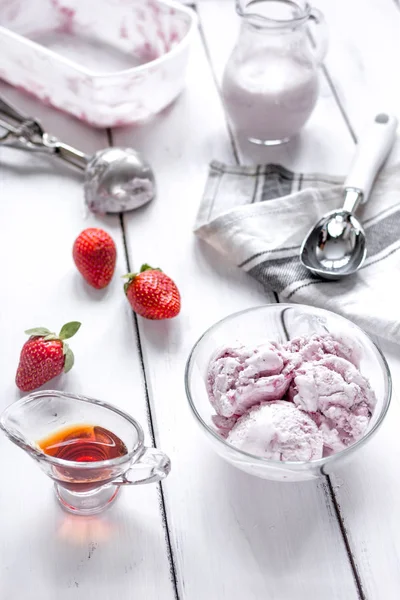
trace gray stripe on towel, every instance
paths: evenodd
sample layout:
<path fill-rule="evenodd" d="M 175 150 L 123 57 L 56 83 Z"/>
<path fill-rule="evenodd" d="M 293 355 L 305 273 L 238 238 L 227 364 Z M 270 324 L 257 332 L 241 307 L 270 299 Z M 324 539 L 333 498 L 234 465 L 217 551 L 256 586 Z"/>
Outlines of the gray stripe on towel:
<path fill-rule="evenodd" d="M 299 249 L 295 248 L 292 256 L 277 259 L 273 257 L 263 261 L 249 270 L 248 273 L 254 277 L 264 285 L 279 294 L 287 287 L 299 281 L 307 285 L 321 281 L 318 277 L 310 273 L 306 268 L 302 266 L 299 260 Z M 376 222 L 368 228 L 366 230 L 368 253 L 368 258 L 377 255 L 398 241 L 400 237 L 400 210 Z M 260 252 L 245 261 L 248 262 L 254 258 L 264 253 Z M 367 263 L 364 268 L 368 267 Z"/>
<path fill-rule="evenodd" d="M 368 256 L 373 256 L 379 253 L 400 239 L 400 208 L 399 210 L 388 215 L 376 221 L 372 225 L 365 227 Z"/>
<path fill-rule="evenodd" d="M 261 201 L 264 201 L 274 199 L 278 197 L 289 195 L 292 191 L 293 180 L 294 178 L 294 173 L 279 165 L 269 164 L 263 170 L 264 179 L 261 196 Z"/>
<path fill-rule="evenodd" d="M 279 294 L 287 287 L 298 281 L 302 281 L 313 282 L 319 278 L 313 275 L 300 263 L 298 255 L 290 258 L 272 259 L 260 263 L 247 272 L 255 278 L 266 287 Z"/>
<path fill-rule="evenodd" d="M 365 227 L 369 257 L 380 253 L 386 248 L 390 246 L 400 239 L 400 207 L 399 210 L 381 218 L 369 226 Z M 276 252 L 291 251 L 290 256 L 297 257 L 299 252 L 300 246 L 292 246 L 290 247 L 261 251 L 251 256 L 237 266 L 242 267 L 256 258 L 265 254 L 270 254 Z M 281 265 L 291 257 L 279 259 Z M 276 262 L 274 259 L 267 259 L 269 263 Z"/>

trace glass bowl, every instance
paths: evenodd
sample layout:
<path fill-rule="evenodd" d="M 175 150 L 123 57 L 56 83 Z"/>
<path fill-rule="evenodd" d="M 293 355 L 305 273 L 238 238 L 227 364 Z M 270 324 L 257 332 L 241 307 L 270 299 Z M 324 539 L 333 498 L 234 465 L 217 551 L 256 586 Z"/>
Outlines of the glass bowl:
<path fill-rule="evenodd" d="M 205 332 L 195 344 L 188 358 L 185 374 L 185 386 L 190 408 L 198 424 L 208 440 L 219 455 L 233 465 L 248 473 L 265 479 L 281 481 L 299 481 L 312 479 L 328 474 L 338 463 L 342 464 L 372 437 L 381 424 L 387 412 L 391 396 L 391 377 L 388 365 L 382 353 L 365 332 L 348 320 L 329 311 L 299 304 L 271 304 L 232 314 L 214 325 Z M 212 416 L 216 413 L 209 401 L 205 383 L 207 370 L 210 358 L 220 348 L 227 345 L 233 345 L 239 341 L 245 344 L 256 344 L 268 340 L 284 343 L 289 339 L 304 335 L 329 333 L 333 335 L 350 337 L 362 348 L 363 354 L 360 363 L 360 370 L 368 379 L 376 395 L 377 403 L 367 431 L 362 439 L 338 453 L 316 460 L 304 462 L 282 462 L 259 457 L 233 447 L 219 434 L 212 422 Z"/>
<path fill-rule="evenodd" d="M 190 44 L 197 26 L 197 17 L 193 10 L 171 0 L 12 0 L 0 0 L 0 77 L 15 86 L 35 96 L 45 103 L 53 106 L 97 127 L 113 127 L 145 121 L 170 104 L 183 89 Z"/>

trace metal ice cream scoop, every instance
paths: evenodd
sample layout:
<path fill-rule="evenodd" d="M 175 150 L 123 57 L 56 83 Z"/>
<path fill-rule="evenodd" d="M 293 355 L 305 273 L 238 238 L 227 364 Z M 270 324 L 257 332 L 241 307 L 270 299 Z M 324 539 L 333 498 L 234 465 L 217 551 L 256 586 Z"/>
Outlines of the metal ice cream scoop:
<path fill-rule="evenodd" d="M 326 279 L 335 280 L 354 273 L 361 267 L 366 257 L 367 252 L 364 228 L 353 214 L 359 205 L 367 202 L 372 187 L 376 176 L 392 148 L 396 136 L 397 120 L 393 115 L 382 113 L 376 116 L 372 124 L 361 139 L 348 176 L 344 184 L 344 204 L 342 209 L 334 210 L 324 215 L 308 233 L 301 247 L 300 256 L 301 263 L 310 271 Z"/>
<path fill-rule="evenodd" d="M 37 120 L 25 116 L 18 111 L 7 101 L 0 98 L 0 146 L 7 146 L 24 150 L 45 153 L 56 157 L 84 172 L 84 195 L 86 204 L 91 211 L 99 213 L 116 213 L 129 211 L 144 205 L 155 197 L 156 189 L 155 178 L 151 167 L 138 152 L 130 148 L 111 147 L 101 150 L 90 156 L 60 141 L 55 137 L 45 132 Z M 6 130 L 3 135 L 1 129 Z"/>

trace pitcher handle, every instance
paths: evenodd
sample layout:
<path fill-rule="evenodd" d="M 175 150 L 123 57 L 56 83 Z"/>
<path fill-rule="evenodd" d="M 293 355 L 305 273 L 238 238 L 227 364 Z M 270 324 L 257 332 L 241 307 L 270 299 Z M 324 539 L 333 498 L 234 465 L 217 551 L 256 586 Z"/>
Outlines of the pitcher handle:
<path fill-rule="evenodd" d="M 155 448 L 151 448 L 145 447 L 139 458 L 121 477 L 113 481 L 113 485 L 134 485 L 147 484 L 160 481 L 167 477 L 171 468 L 171 463 L 168 456 Z M 142 477 L 144 469 L 147 473 L 146 476 Z"/>
<path fill-rule="evenodd" d="M 321 11 L 313 7 L 310 12 L 310 19 L 314 21 L 317 26 L 317 36 L 312 35 L 312 38 L 314 46 L 314 53 L 318 64 L 322 63 L 326 55 L 328 47 L 328 40 L 329 38 L 327 25 L 324 17 Z"/>

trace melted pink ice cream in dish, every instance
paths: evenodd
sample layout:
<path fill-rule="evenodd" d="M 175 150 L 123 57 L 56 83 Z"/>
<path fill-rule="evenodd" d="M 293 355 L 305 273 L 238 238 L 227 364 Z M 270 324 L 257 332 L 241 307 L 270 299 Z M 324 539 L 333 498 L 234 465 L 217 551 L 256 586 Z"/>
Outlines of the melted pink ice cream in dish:
<path fill-rule="evenodd" d="M 212 419 L 221 436 L 234 446 L 255 455 L 276 460 L 305 461 L 316 459 L 338 452 L 358 441 L 365 435 L 376 404 L 376 397 L 368 381 L 359 370 L 363 350 L 351 340 L 326 334 L 298 337 L 282 345 L 275 342 L 266 342 L 258 345 L 227 347 L 218 351 L 210 361 L 206 380 L 209 399 L 216 412 Z"/>

